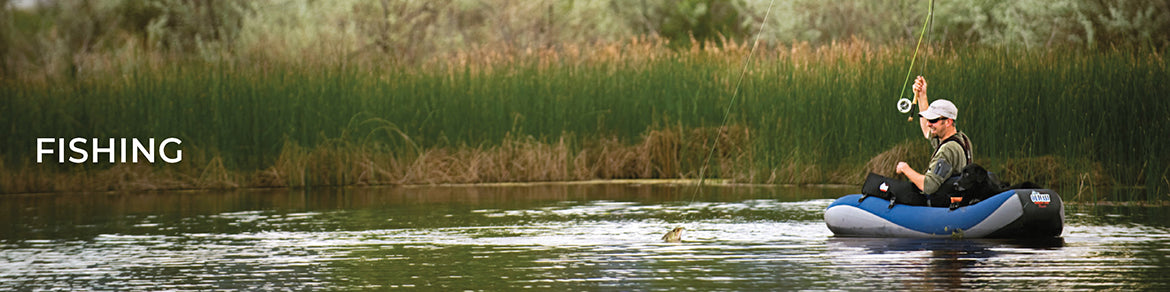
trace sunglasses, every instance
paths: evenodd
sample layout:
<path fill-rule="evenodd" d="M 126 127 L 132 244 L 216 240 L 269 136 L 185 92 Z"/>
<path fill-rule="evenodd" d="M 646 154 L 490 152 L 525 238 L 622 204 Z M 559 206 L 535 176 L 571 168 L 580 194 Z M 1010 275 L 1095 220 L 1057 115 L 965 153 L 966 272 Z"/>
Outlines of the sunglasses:
<path fill-rule="evenodd" d="M 944 117 L 938 117 L 940 118 L 926 120 L 931 124 L 937 123 L 939 122 L 948 119 Z"/>

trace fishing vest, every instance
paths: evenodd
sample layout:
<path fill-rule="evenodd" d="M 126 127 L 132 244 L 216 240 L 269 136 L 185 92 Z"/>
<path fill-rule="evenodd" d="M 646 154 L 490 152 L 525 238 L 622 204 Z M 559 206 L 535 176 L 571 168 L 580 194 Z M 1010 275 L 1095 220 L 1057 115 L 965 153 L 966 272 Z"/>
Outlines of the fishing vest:
<path fill-rule="evenodd" d="M 960 132 L 956 132 L 956 134 L 952 135 L 946 139 L 940 142 L 938 146 L 934 151 L 931 156 L 934 157 L 941 149 L 944 144 L 952 142 L 958 143 L 964 151 L 965 156 L 967 165 L 973 163 L 973 157 L 969 139 L 963 139 L 960 137 L 967 137 L 964 133 Z M 957 169 L 962 169 L 961 167 Z"/>

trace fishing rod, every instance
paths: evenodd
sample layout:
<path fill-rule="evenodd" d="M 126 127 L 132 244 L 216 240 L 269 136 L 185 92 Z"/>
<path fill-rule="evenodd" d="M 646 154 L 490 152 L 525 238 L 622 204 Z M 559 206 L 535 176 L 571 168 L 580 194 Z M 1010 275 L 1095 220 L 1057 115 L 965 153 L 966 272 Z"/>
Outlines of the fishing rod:
<path fill-rule="evenodd" d="M 923 24 L 914 53 L 907 71 L 906 77 L 899 96 L 900 98 L 897 103 L 897 109 L 904 114 L 910 112 L 912 108 L 917 102 L 916 98 L 912 100 L 905 97 L 905 90 L 907 87 L 919 50 L 928 27 L 933 25 L 933 16 L 934 0 L 931 0 L 928 9 L 928 14 Z M 924 57 L 923 72 L 925 69 L 926 60 Z"/>
<path fill-rule="evenodd" d="M 745 59 L 743 67 L 734 88 L 729 102 L 717 131 L 723 130 L 729 118 L 731 109 L 733 107 L 743 80 L 755 51 L 759 45 L 759 41 L 766 24 L 775 1 L 771 0 L 759 28 L 751 49 Z M 718 145 L 718 138 L 717 136 L 712 140 L 712 144 L 699 173 L 699 180 L 695 189 L 691 196 L 692 203 L 705 182 L 705 172 L 709 165 Z M 667 242 L 680 242 L 682 233 L 685 228 L 681 227 L 676 227 L 664 235 L 662 239 Z"/>

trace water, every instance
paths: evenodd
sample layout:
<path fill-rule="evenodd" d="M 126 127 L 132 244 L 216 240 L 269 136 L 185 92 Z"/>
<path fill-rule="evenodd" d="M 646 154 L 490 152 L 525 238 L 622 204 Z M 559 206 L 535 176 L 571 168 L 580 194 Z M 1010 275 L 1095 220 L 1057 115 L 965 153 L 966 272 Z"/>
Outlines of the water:
<path fill-rule="evenodd" d="M 519 187 L 475 187 L 379 188 L 120 194 L 13 195 L 0 197 L 0 290 L 344 290 L 410 288 L 453 290 L 510 290 L 517 288 L 591 290 L 862 290 L 987 289 L 1060 290 L 1133 289 L 1166 290 L 1170 283 L 1163 275 L 1170 272 L 1170 216 L 1166 207 L 1068 205 L 1064 237 L 1040 241 L 835 238 L 823 224 L 822 213 L 833 198 L 856 189 L 811 188 L 710 188 L 697 195 L 692 188 L 657 185 L 552 185 Z M 658 238 L 677 225 L 687 228 L 683 243 L 663 243 Z"/>

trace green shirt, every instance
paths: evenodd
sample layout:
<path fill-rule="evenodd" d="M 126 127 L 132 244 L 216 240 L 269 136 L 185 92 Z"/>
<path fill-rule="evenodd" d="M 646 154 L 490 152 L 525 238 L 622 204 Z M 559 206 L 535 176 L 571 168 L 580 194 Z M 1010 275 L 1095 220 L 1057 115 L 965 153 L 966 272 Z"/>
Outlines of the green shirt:
<path fill-rule="evenodd" d="M 970 140 L 965 133 L 961 132 L 954 133 L 961 142 L 955 144 L 950 142 L 940 145 L 941 140 L 937 138 L 929 138 L 935 151 L 931 158 L 928 171 L 924 175 L 923 192 L 927 194 L 931 194 L 935 193 L 946 179 L 960 174 L 963 168 L 970 162 L 963 147 L 960 143 L 965 143 L 970 146 Z"/>

